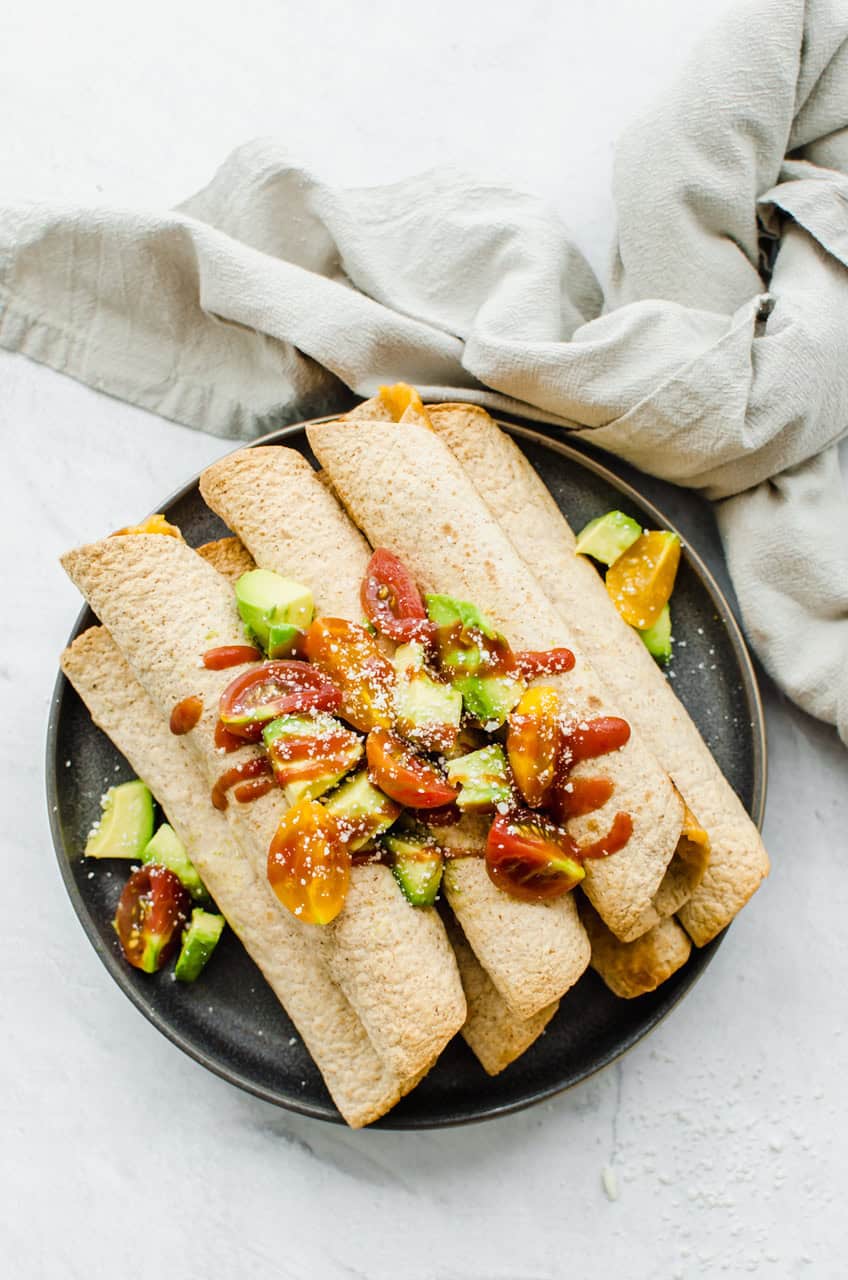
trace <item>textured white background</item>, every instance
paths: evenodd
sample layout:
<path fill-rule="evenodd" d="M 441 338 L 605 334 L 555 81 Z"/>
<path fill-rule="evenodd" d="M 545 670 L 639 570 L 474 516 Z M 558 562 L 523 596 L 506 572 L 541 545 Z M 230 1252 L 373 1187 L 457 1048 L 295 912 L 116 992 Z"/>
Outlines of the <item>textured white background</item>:
<path fill-rule="evenodd" d="M 657 1033 L 616 1066 L 560 1099 L 498 1123 L 420 1136 L 346 1131 L 289 1116 L 230 1088 L 181 1055 L 140 1017 L 109 979 L 80 930 L 59 880 L 47 830 L 42 778 L 44 724 L 57 656 L 79 604 L 55 563 L 60 550 L 137 517 L 228 446 L 102 397 L 22 359 L 0 357 L 2 521 L 3 870 L 0 1005 L 0 1241 L 3 1274 L 24 1277 L 282 1277 L 286 1280 L 549 1280 L 739 1275 L 844 1276 L 845 1010 L 848 759 L 832 733 L 795 712 L 766 687 L 772 786 L 765 834 L 776 866 L 772 878 L 734 928 L 705 978 Z M 272 132 L 326 176 L 351 183 L 396 178 L 438 162 L 510 178 L 553 199 L 597 268 L 602 270 L 612 219 L 608 189 L 613 139 L 643 102 L 674 74 L 693 41 L 728 1 L 531 0 L 516 4 L 434 0 L 414 8 L 384 0 L 148 1 L 142 5 L 29 1 L 0 11 L 0 198 L 169 205 L 201 185 L 233 145 Z M 606 1197 L 602 1169 L 612 1169 L 619 1198 Z"/>

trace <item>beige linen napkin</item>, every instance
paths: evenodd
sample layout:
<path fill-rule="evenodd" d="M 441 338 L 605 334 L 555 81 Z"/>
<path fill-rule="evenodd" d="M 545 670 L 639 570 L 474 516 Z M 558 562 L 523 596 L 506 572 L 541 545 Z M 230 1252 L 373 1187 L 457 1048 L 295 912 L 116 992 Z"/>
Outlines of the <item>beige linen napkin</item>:
<path fill-rule="evenodd" d="M 531 196 L 445 171 L 369 190 L 334 190 L 296 166 L 273 141 L 253 142 L 231 154 L 209 186 L 172 213 L 33 207 L 0 211 L 0 343 L 137 404 L 216 434 L 249 439 L 285 421 L 335 408 L 344 387 L 367 397 L 384 381 L 404 379 L 436 398 L 463 398 L 550 421 L 662 478 L 701 490 L 717 501 L 718 520 L 748 633 L 765 665 L 792 698 L 848 736 L 848 510 L 834 446 L 848 426 L 848 0 L 749 0 L 736 5 L 699 49 L 672 91 L 620 141 L 614 178 L 619 230 L 605 294 L 551 210 Z"/>

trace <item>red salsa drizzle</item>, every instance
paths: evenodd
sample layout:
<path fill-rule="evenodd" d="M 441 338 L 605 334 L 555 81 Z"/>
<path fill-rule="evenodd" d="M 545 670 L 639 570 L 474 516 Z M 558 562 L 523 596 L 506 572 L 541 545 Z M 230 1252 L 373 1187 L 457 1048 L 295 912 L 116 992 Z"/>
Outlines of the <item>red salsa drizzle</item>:
<path fill-rule="evenodd" d="M 222 774 L 212 789 L 211 797 L 213 806 L 220 811 L 226 810 L 228 803 L 227 791 L 236 787 L 235 798 L 243 801 L 258 798 L 258 794 L 263 794 L 272 786 L 271 776 L 272 772 L 270 763 L 265 756 L 256 756 L 233 767 Z M 240 784 L 259 779 L 268 783 L 265 791 L 240 795 L 238 789 Z"/>
<path fill-rule="evenodd" d="M 203 712 L 203 703 L 201 698 L 195 694 L 183 699 L 174 705 L 170 715 L 169 726 L 172 733 L 178 736 L 186 734 L 196 726 Z"/>
<path fill-rule="evenodd" d="M 226 645 L 213 648 L 205 652 L 202 659 L 204 667 L 211 670 L 223 670 L 235 666 L 257 661 L 262 658 L 261 652 L 253 646 L 245 645 Z"/>
<path fill-rule="evenodd" d="M 259 798 L 269 792 L 274 784 L 272 779 L 259 777 L 237 784 L 232 792 L 237 802 L 246 803 Z"/>
<path fill-rule="evenodd" d="M 563 732 L 562 737 L 560 773 L 556 793 L 560 821 L 589 814 L 602 807 L 613 795 L 614 785 L 606 778 L 572 778 L 570 774 L 575 765 L 582 761 L 593 759 L 620 749 L 629 741 L 631 730 L 627 720 L 610 716 L 581 721 Z M 581 846 L 572 840 L 572 856 L 581 861 L 604 858 L 618 851 L 626 844 L 632 833 L 633 825 L 631 815 L 617 812 L 610 829 L 605 835 L 593 843 Z"/>

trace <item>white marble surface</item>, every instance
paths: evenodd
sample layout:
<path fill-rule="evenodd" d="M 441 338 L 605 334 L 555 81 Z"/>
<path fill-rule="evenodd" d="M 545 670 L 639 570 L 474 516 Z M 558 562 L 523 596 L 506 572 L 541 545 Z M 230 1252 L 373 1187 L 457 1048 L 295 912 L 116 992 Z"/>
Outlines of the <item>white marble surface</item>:
<path fill-rule="evenodd" d="M 57 872 L 44 808 L 42 755 L 49 691 L 78 600 L 55 563 L 61 550 L 138 516 L 228 446 L 102 397 L 17 357 L 0 357 L 2 599 L 3 974 L 0 989 L 0 1249 L 4 1274 L 29 1277 L 200 1276 L 336 1280 L 532 1280 L 742 1275 L 833 1277 L 844 1275 L 845 1082 L 848 1069 L 844 984 L 848 903 L 848 759 L 832 733 L 789 707 L 766 686 L 772 781 L 765 834 L 775 863 L 772 878 L 735 926 L 704 979 L 656 1033 L 613 1068 L 557 1100 L 496 1123 L 428 1134 L 354 1133 L 287 1115 L 230 1088 L 183 1056 L 142 1019 L 108 978 L 73 915 Z M 246 0 L 236 6 L 156 0 L 129 9 L 94 0 L 77 7 L 32 0 L 0 15 L 0 197 L 168 204 L 200 185 L 231 146 L 258 133 L 278 133 L 301 156 L 342 181 L 380 180 L 446 161 L 506 175 L 555 199 L 593 261 L 601 267 L 611 224 L 608 180 L 613 137 L 724 5 L 718 0 L 683 7 L 674 0 L 583 2 L 372 4 Z"/>

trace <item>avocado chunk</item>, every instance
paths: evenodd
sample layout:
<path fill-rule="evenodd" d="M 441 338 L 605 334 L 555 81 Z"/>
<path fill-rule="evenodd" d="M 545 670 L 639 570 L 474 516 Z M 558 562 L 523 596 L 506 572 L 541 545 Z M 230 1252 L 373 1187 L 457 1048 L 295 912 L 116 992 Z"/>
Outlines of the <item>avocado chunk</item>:
<path fill-rule="evenodd" d="M 386 831 L 396 821 L 403 808 L 370 783 L 366 770 L 362 770 L 346 780 L 324 802 L 325 808 L 337 819 L 349 852 L 354 853 L 363 848 L 370 840 Z"/>
<path fill-rule="evenodd" d="M 413 642 L 398 648 L 392 660 L 398 675 L 395 690 L 395 713 L 397 731 L 419 748 L 426 751 L 441 751 L 449 749 L 456 740 L 462 716 L 463 702 L 461 692 L 433 678 L 426 669 L 423 645 Z"/>
<path fill-rule="evenodd" d="M 222 915 L 210 913 L 200 908 L 194 908 L 191 919 L 183 934 L 180 952 L 175 965 L 175 976 L 178 981 L 192 982 L 196 980 L 206 965 L 219 941 L 225 925 L 225 920 Z"/>
<path fill-rule="evenodd" d="M 642 530 L 637 522 L 620 511 L 613 510 L 589 522 L 577 536 L 576 553 L 591 557 L 608 566 L 612 565 L 642 534 Z"/>
<path fill-rule="evenodd" d="M 304 632 L 296 626 L 290 623 L 274 623 L 269 624 L 266 651 L 269 658 L 276 659 L 290 657 Z"/>
<path fill-rule="evenodd" d="M 314 610 L 313 596 L 309 588 L 266 569 L 255 569 L 242 574 L 234 586 L 239 614 L 248 630 L 264 650 L 268 650 L 271 626 L 287 625 L 304 632 L 311 623 Z M 277 644 L 281 637 L 277 632 Z"/>
<path fill-rule="evenodd" d="M 462 693 L 465 710 L 488 730 L 494 730 L 504 723 L 509 713 L 520 702 L 524 689 L 524 683 L 512 676 L 504 675 L 489 675 L 487 676 L 464 676 L 454 680 L 454 687 Z"/>
<path fill-rule="evenodd" d="M 384 836 L 383 845 L 393 855 L 392 871 L 402 891 L 410 904 L 417 907 L 431 906 L 435 903 L 441 882 L 444 862 L 440 849 L 424 836 L 407 833 Z"/>
<path fill-rule="evenodd" d="M 424 597 L 429 620 L 436 626 L 440 665 L 446 671 L 460 675 L 474 675 L 486 661 L 487 653 L 479 641 L 480 637 L 499 647 L 506 647 L 504 637 L 498 632 L 490 620 L 472 604 L 446 595 L 431 594 Z"/>
<path fill-rule="evenodd" d="M 361 759 L 364 750 L 361 739 L 332 715 L 324 712 L 285 715 L 270 722 L 263 728 L 263 739 L 277 781 L 282 788 L 289 804 L 293 805 L 303 798 L 314 800 L 335 786 Z"/>
<path fill-rule="evenodd" d="M 652 656 L 662 662 L 668 662 L 672 655 L 672 639 L 671 616 L 668 602 L 664 607 L 657 620 L 651 627 L 638 632 Z"/>
<path fill-rule="evenodd" d="M 448 780 L 461 788 L 456 804 L 464 812 L 484 812 L 491 811 L 501 805 L 510 805 L 514 800 L 505 754 L 500 744 L 494 743 L 449 762 L 446 768 Z"/>
<path fill-rule="evenodd" d="M 175 873 L 194 899 L 208 905 L 211 899 L 183 844 L 169 824 L 162 824 L 144 848 L 141 857 L 143 863 L 154 863 L 164 866 Z"/>
<path fill-rule="evenodd" d="M 121 858 L 136 860 L 140 858 L 153 833 L 154 819 L 152 794 L 143 782 L 136 779 L 110 788 L 101 798 L 102 816 L 88 837 L 84 852 L 86 856 L 98 858 Z"/>

